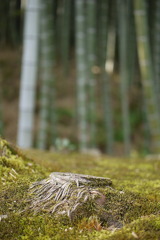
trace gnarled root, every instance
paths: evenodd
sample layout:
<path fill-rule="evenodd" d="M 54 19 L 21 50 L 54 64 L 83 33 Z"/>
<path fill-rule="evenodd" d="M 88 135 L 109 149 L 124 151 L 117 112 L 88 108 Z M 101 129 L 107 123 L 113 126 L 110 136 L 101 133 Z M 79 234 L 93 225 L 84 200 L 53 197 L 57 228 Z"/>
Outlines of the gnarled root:
<path fill-rule="evenodd" d="M 110 179 L 106 178 L 92 176 L 88 175 L 69 173 L 64 173 L 54 172 L 50 174 L 49 178 L 44 180 L 33 183 L 29 190 L 31 195 L 31 204 L 30 208 L 37 212 L 43 210 L 53 213 L 60 214 L 66 214 L 71 219 L 76 213 L 81 214 L 86 207 L 89 202 L 96 209 L 103 206 L 105 202 L 105 197 L 103 193 L 98 190 L 98 188 L 103 187 L 109 187 L 112 183 Z"/>

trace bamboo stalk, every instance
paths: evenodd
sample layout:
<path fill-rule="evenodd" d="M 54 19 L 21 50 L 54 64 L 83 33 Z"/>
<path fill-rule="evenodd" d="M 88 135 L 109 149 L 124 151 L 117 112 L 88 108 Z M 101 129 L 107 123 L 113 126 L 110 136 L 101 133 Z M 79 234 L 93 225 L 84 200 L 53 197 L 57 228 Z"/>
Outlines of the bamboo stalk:
<path fill-rule="evenodd" d="M 130 130 L 129 106 L 128 86 L 129 80 L 128 59 L 128 50 L 129 52 L 128 43 L 128 19 L 129 21 L 128 14 L 128 0 L 122 0 L 124 1 L 117 0 L 117 5 L 119 32 L 118 38 L 119 42 L 119 48 L 120 68 L 120 86 L 121 96 L 122 116 L 123 135 L 124 141 L 124 149 L 125 155 L 129 155 L 131 147 Z"/>
<path fill-rule="evenodd" d="M 87 71 L 86 66 L 86 51 L 85 53 L 86 45 L 85 24 L 85 18 L 84 5 L 85 1 L 83 0 L 76 0 L 75 4 L 76 10 L 76 23 L 75 21 L 76 27 L 76 58 L 77 78 L 77 104 L 78 124 L 78 129 L 79 147 L 80 151 L 85 151 L 87 147 L 88 138 L 87 137 L 87 114 L 86 99 L 87 101 L 86 94 L 86 75 Z"/>
<path fill-rule="evenodd" d="M 151 58 L 151 51 L 149 43 L 149 39 L 147 17 L 145 2 L 144 0 L 135 0 L 134 3 L 134 10 L 135 20 L 137 39 L 137 44 L 139 61 L 141 76 L 142 83 L 144 94 L 146 106 L 147 114 L 148 121 L 151 135 L 151 139 L 152 149 L 154 153 L 159 153 L 160 151 L 160 132 L 159 117 L 155 91 L 154 89 L 153 72 Z"/>
<path fill-rule="evenodd" d="M 35 100 L 35 96 L 37 77 L 38 55 L 39 31 L 39 24 L 40 4 L 40 0 L 28 0 L 27 2 L 25 16 L 24 36 L 23 39 L 23 55 L 22 60 L 21 81 L 20 90 L 19 111 L 19 115 L 18 132 L 17 143 L 20 147 L 25 148 L 29 148 L 33 146 L 33 138 L 34 118 Z"/>
<path fill-rule="evenodd" d="M 95 95 L 96 82 L 94 70 L 94 67 L 96 63 L 96 28 L 95 30 L 96 24 L 96 4 L 95 0 L 88 0 L 87 2 L 86 11 L 87 9 L 86 16 L 86 22 L 87 27 L 86 31 L 87 51 L 87 76 L 88 82 L 87 80 L 88 98 L 89 102 L 88 106 L 89 122 L 89 143 L 91 148 L 95 148 L 96 142 L 96 93 Z"/>
<path fill-rule="evenodd" d="M 155 84 L 155 88 L 157 100 L 159 103 L 160 99 L 160 66 L 160 1 L 158 0 L 156 1 L 155 2 L 155 17 L 154 21 L 153 38 L 153 64 L 154 68 Z M 159 108 L 159 114 L 160 112 L 160 106 Z"/>
<path fill-rule="evenodd" d="M 108 16 L 109 12 L 109 2 L 104 0 L 102 0 L 101 3 L 100 9 L 101 13 L 100 30 L 100 47 L 101 51 L 100 56 L 100 64 L 101 68 L 102 86 L 103 102 L 104 120 L 105 129 L 106 143 L 106 151 L 107 153 L 112 155 L 113 153 L 114 136 L 113 123 L 113 117 L 111 99 L 111 77 L 110 73 L 112 72 L 111 68 L 109 71 L 109 62 L 107 62 L 111 60 L 112 56 L 111 56 L 113 52 L 108 52 L 109 48 L 115 49 L 114 48 L 114 40 L 112 39 L 113 35 L 109 33 L 109 22 L 108 24 L 109 18 Z"/>
<path fill-rule="evenodd" d="M 53 58 L 55 57 L 54 50 L 54 38 L 53 33 L 54 29 L 53 22 L 53 15 L 52 10 L 53 8 L 52 1 L 50 0 L 45 1 L 47 2 L 41 1 L 41 29 L 40 33 L 41 37 L 40 52 L 40 77 L 41 79 L 40 106 L 39 127 L 37 143 L 39 148 L 44 149 L 48 148 L 47 147 L 47 142 L 49 139 L 50 125 L 49 127 L 50 107 L 51 101 L 50 96 L 50 92 L 51 90 L 53 96 L 55 89 L 53 88 L 51 89 L 52 82 L 56 81 L 55 80 L 54 78 L 53 67 Z M 53 113 L 51 114 L 55 114 L 55 109 L 52 109 Z M 52 125 L 51 130 L 53 127 L 55 132 L 55 124 L 54 127 Z"/>
<path fill-rule="evenodd" d="M 61 36 L 62 42 L 61 46 L 62 64 L 64 76 L 65 77 L 65 79 L 69 72 L 69 58 L 70 42 L 70 38 L 71 20 L 71 16 L 72 4 L 72 0 L 64 0 L 63 12 L 62 19 L 62 25 L 61 32 L 62 30 Z"/>

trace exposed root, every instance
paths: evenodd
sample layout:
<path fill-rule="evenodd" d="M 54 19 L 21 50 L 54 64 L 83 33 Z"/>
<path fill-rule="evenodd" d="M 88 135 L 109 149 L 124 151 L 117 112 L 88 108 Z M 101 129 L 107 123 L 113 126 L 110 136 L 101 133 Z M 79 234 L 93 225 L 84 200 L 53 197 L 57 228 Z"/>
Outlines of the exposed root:
<path fill-rule="evenodd" d="M 88 202 L 92 202 L 96 206 L 99 202 L 104 203 L 105 196 L 97 189 L 100 187 L 109 187 L 111 184 L 111 180 L 107 178 L 104 178 L 87 175 L 68 173 L 62 173 L 54 172 L 50 174 L 49 178 L 44 180 L 33 183 L 30 189 L 31 199 L 31 204 L 30 209 L 32 209 L 36 212 L 43 210 L 53 213 L 61 214 L 65 214 L 71 218 L 75 212 L 79 209 L 84 207 Z M 97 201 L 97 199 L 101 199 L 101 201 Z"/>

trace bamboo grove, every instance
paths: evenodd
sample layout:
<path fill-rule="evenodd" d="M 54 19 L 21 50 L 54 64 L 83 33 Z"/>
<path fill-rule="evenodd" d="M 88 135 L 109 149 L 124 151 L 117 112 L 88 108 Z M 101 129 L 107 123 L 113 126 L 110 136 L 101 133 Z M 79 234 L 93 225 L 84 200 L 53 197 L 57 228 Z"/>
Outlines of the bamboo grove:
<path fill-rule="evenodd" d="M 23 148 L 37 147 L 41 149 L 49 149 L 72 145 L 82 152 L 98 149 L 111 155 L 116 154 L 120 147 L 122 154 L 129 155 L 135 149 L 139 151 L 160 153 L 160 108 L 159 104 L 160 78 L 160 1 L 136 0 L 28 0 L 24 9 L 23 40 L 21 44 L 20 30 L 16 14 L 9 14 L 13 17 L 12 25 L 3 25 L 0 31 L 1 45 L 6 44 L 18 45 L 22 44 L 23 49 L 22 56 L 18 121 L 17 144 Z M 5 8 L 10 12 L 20 11 L 20 1 L 8 0 Z M 0 133 L 5 136 L 5 124 L 3 124 L 3 118 L 5 114 L 2 109 L 3 99 L 1 98 L 0 111 Z M 64 99 L 60 105 L 59 99 Z M 3 21 L 4 15 L 0 16 Z"/>

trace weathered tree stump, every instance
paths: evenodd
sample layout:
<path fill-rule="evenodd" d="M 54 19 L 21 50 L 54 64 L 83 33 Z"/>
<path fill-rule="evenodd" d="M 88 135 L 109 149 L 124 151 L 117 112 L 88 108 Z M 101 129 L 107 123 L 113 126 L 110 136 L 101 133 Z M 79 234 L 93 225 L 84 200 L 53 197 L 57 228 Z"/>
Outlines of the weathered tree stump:
<path fill-rule="evenodd" d="M 101 208 L 105 202 L 105 195 L 98 189 L 100 188 L 109 187 L 113 184 L 109 178 L 97 177 L 88 175 L 69 173 L 64 173 L 54 172 L 50 174 L 49 178 L 33 183 L 29 190 L 31 195 L 31 204 L 30 208 L 37 212 L 42 210 L 58 214 L 64 214 L 71 218 L 76 215 L 83 215 L 86 210 L 86 205 L 89 211 L 90 206 L 96 210 Z"/>

